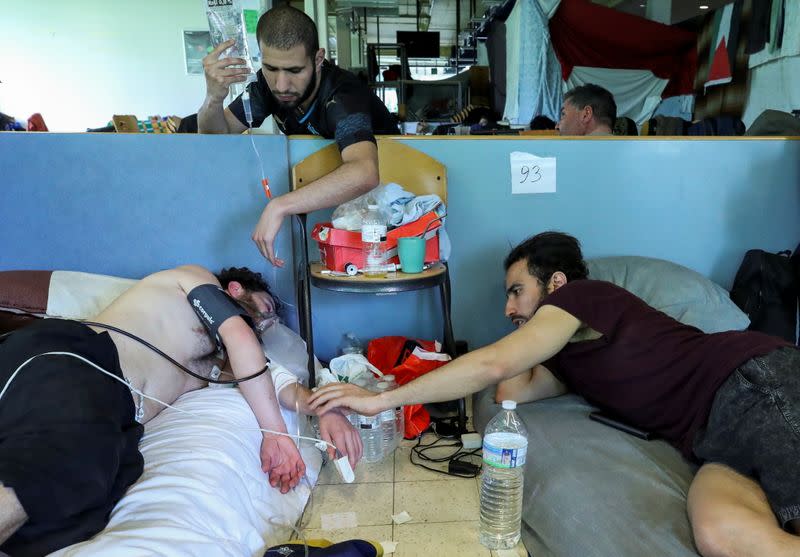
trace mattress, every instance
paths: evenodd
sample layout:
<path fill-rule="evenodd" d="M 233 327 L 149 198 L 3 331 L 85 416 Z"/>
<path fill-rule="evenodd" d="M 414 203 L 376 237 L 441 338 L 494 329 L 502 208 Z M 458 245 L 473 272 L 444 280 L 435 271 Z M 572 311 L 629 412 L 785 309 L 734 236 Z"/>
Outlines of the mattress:
<path fill-rule="evenodd" d="M 317 480 L 322 460 L 322 454 L 308 441 L 300 442 L 301 452 L 307 468 L 306 477 L 295 489 L 284 495 L 270 486 L 260 467 L 259 451 L 261 439 L 255 418 L 238 389 L 226 387 L 209 387 L 182 395 L 175 403 L 175 407 L 193 414 L 189 416 L 169 407 L 147 423 L 140 447 L 145 462 L 143 474 L 113 509 L 107 528 L 89 540 L 63 549 L 51 555 L 88 557 L 113 555 L 117 557 L 149 555 L 179 556 L 200 555 L 207 557 L 263 555 L 266 547 L 288 540 Z M 289 432 L 296 433 L 298 421 L 295 413 L 281 409 Z"/>

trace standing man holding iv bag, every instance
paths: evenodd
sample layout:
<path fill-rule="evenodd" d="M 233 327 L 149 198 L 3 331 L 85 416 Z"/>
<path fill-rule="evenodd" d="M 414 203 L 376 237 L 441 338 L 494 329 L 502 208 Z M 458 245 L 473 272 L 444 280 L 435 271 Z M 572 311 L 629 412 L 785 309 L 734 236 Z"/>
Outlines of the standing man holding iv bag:
<path fill-rule="evenodd" d="M 234 43 L 233 39 L 222 43 L 203 59 L 207 89 L 206 99 L 198 113 L 199 133 L 241 133 L 251 126 L 258 127 L 271 114 L 284 134 L 309 134 L 335 140 L 340 150 L 343 163 L 339 168 L 301 189 L 275 198 L 264 209 L 252 236 L 261 253 L 274 265 L 283 266 L 284 262 L 275 255 L 274 242 L 284 217 L 336 206 L 374 189 L 379 183 L 377 147 L 374 134 L 399 134 L 395 119 L 369 88 L 354 75 L 325 61 L 325 49 L 319 47 L 316 25 L 305 13 L 289 6 L 280 6 L 267 11 L 258 21 L 257 38 L 261 53 L 262 67 L 256 72 L 256 80 L 247 85 L 244 92 L 226 107 L 222 106 L 231 84 L 246 81 L 250 72 L 243 58 L 221 57 Z"/>

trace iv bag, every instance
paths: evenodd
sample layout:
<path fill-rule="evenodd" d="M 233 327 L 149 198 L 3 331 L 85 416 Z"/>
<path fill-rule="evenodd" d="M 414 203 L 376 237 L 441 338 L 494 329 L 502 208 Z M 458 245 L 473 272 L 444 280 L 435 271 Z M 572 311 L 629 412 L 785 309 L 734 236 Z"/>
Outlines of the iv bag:
<path fill-rule="evenodd" d="M 228 40 L 233 39 L 237 42 L 222 54 L 222 57 L 232 57 L 245 59 L 247 68 L 253 73 L 253 65 L 250 55 L 246 31 L 245 14 L 238 0 L 206 0 L 208 21 L 212 44 L 214 48 Z"/>

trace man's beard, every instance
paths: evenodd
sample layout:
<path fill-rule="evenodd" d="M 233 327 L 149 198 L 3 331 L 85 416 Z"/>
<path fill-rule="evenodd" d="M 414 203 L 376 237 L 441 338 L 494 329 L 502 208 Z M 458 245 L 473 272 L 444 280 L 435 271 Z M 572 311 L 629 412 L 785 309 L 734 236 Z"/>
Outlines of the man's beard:
<path fill-rule="evenodd" d="M 273 94 L 281 107 L 287 109 L 291 109 L 299 107 L 307 100 L 308 100 L 313 93 L 317 83 L 318 78 L 316 65 L 313 68 L 313 76 L 302 95 L 295 101 L 283 102 L 277 99 L 277 95 Z"/>
<path fill-rule="evenodd" d="M 515 314 L 509 318 L 514 326 L 518 328 L 525 324 L 530 320 L 530 316 L 526 316 L 518 314 Z"/>

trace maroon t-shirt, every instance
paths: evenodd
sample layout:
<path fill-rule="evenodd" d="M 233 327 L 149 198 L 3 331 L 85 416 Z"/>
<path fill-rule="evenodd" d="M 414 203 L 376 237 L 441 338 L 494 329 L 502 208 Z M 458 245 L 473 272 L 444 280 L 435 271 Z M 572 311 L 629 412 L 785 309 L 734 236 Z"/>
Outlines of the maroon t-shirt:
<path fill-rule="evenodd" d="M 734 370 L 748 360 L 789 344 L 782 339 L 754 331 L 734 331 L 706 334 L 694 327 L 683 324 L 650 306 L 626 290 L 608 282 L 592 280 L 576 280 L 566 284 L 544 298 L 541 304 L 559 307 L 602 335 L 599 339 L 568 343 L 559 353 L 543 364 L 573 391 L 585 397 L 589 402 L 642 429 L 657 433 L 691 458 L 692 441 L 698 429 L 706 423 L 716 391 Z"/>

